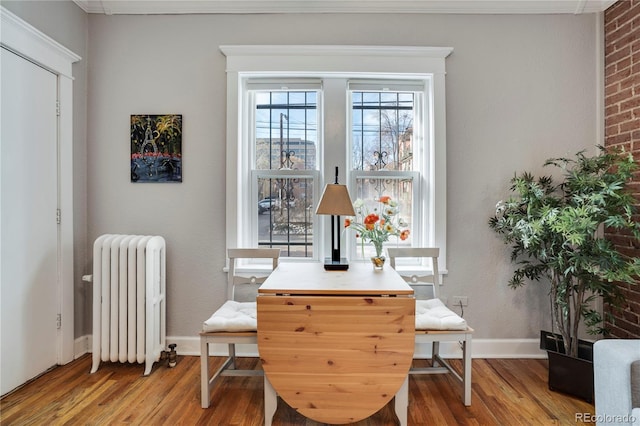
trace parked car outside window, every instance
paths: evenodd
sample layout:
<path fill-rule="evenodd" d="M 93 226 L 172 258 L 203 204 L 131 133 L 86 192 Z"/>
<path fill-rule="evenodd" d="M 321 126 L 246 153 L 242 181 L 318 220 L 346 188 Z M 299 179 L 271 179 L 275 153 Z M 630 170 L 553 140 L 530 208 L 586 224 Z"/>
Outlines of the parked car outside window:
<path fill-rule="evenodd" d="M 261 214 L 272 209 L 275 210 L 277 209 L 279 205 L 279 201 L 278 199 L 268 198 L 264 198 L 258 202 L 258 214 Z"/>

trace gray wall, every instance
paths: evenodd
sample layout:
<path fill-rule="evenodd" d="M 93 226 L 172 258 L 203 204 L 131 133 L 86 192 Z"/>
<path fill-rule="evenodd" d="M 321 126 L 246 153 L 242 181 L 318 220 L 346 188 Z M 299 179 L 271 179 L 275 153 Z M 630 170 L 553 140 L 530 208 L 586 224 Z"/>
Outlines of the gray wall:
<path fill-rule="evenodd" d="M 486 225 L 497 201 L 506 197 L 510 179 L 516 171 L 541 172 L 545 158 L 570 154 L 598 143 L 596 15 L 520 16 L 482 15 L 314 15 L 182 15 L 152 16 L 92 15 L 88 16 L 87 151 L 75 159 L 78 169 L 86 163 L 87 237 L 78 249 L 77 264 L 92 272 L 85 255 L 94 239 L 102 233 L 143 233 L 164 235 L 168 245 L 168 335 L 195 338 L 202 321 L 224 301 L 225 231 L 224 227 L 226 91 L 225 60 L 217 46 L 232 44 L 320 44 L 450 46 L 455 50 L 447 60 L 448 210 L 449 275 L 444 279 L 443 296 L 466 295 L 470 299 L 464 315 L 476 330 L 476 339 L 535 338 L 539 329 L 549 327 L 546 288 L 534 285 L 515 291 L 506 287 L 512 268 L 508 260 L 509 251 Z M 131 184 L 129 177 L 129 115 L 151 113 L 183 113 L 183 184 Z M 87 315 L 75 335 L 89 334 L 91 318 Z M 81 300 L 90 300 L 89 290 L 75 296 Z M 78 187 L 82 189 L 85 173 L 78 174 Z"/>
<path fill-rule="evenodd" d="M 540 328 L 547 326 L 546 289 L 533 286 L 515 292 L 506 286 L 511 269 L 507 250 L 486 225 L 497 201 L 506 196 L 509 180 L 517 169 L 539 170 L 546 157 L 569 154 L 596 143 L 596 16 L 490 16 L 342 15 L 320 14 L 316 15 L 140 16 L 90 15 L 90 47 L 88 159 L 89 181 L 89 234 L 92 238 L 104 232 L 159 233 L 168 241 L 168 333 L 173 336 L 195 335 L 204 319 L 223 302 L 225 239 L 223 203 L 225 187 L 225 59 L 217 47 L 226 44 L 343 44 L 452 46 L 454 51 L 447 61 L 449 271 L 442 294 L 470 296 L 465 315 L 477 331 L 477 338 L 535 337 Z M 128 115 L 140 113 L 183 113 L 184 182 L 180 184 L 133 184 L 129 183 L 128 142 Z"/>

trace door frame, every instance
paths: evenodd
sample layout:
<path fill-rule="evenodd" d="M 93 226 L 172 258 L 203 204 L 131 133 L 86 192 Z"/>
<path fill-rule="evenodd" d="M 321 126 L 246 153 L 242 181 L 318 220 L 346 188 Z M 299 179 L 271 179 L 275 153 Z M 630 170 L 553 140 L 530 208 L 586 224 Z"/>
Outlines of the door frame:
<path fill-rule="evenodd" d="M 79 56 L 35 28 L 0 5 L 0 45 L 18 55 L 48 70 L 57 76 L 58 96 L 58 133 L 57 137 L 58 203 L 59 216 L 57 261 L 58 275 L 56 280 L 58 292 L 59 331 L 57 338 L 57 364 L 66 364 L 74 359 L 74 277 L 73 200 L 73 87 L 72 64 L 80 60 Z"/>

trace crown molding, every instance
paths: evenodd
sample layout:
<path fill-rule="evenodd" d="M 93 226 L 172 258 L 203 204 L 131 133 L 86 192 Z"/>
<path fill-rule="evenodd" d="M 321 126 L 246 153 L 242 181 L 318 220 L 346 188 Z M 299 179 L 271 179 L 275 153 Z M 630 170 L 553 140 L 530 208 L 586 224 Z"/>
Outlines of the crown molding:
<path fill-rule="evenodd" d="M 309 56 L 317 57 L 320 56 L 347 56 L 351 57 L 360 56 L 410 57 L 430 58 L 445 58 L 449 56 L 454 49 L 450 47 L 387 46 L 369 46 L 347 45 L 338 46 L 330 45 L 227 45 L 223 45 L 219 47 L 225 56 Z"/>
<path fill-rule="evenodd" d="M 578 14 L 603 12 L 618 0 L 128 0 L 72 0 L 87 13 L 111 14 L 246 14 L 281 13 L 417 13 L 440 14 Z"/>
<path fill-rule="evenodd" d="M 48 70 L 72 79 L 72 64 L 80 60 L 81 57 L 49 37 L 42 33 L 37 29 L 4 7 L 0 5 L 0 46 L 20 55 Z"/>

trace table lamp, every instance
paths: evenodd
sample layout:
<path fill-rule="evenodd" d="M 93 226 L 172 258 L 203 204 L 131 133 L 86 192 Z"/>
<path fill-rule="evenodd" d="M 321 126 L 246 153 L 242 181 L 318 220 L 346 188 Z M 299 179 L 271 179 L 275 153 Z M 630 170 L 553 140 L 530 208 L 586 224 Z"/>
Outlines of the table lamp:
<path fill-rule="evenodd" d="M 347 270 L 349 266 L 346 258 L 341 258 L 340 251 L 340 235 L 341 231 L 340 224 L 340 215 L 355 216 L 355 212 L 346 186 L 338 184 L 338 167 L 336 167 L 335 183 L 326 185 L 323 192 L 316 210 L 316 214 L 323 215 L 331 215 L 331 257 L 325 259 L 324 270 Z"/>

